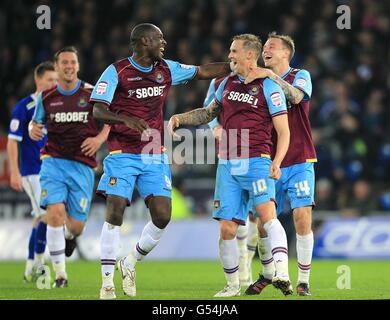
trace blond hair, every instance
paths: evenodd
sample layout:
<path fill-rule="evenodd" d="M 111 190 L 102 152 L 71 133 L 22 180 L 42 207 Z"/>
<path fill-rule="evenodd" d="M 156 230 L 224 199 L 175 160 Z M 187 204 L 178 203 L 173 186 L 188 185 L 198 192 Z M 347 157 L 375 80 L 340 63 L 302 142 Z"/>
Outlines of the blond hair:
<path fill-rule="evenodd" d="M 289 36 L 287 35 L 283 35 L 277 34 L 275 31 L 268 34 L 268 39 L 273 38 L 281 39 L 284 45 L 290 50 L 289 61 L 291 60 L 294 55 L 295 51 L 295 45 L 294 40 Z"/>
<path fill-rule="evenodd" d="M 248 50 L 251 50 L 255 51 L 256 57 L 259 58 L 261 54 L 262 48 L 262 43 L 260 38 L 255 35 L 251 34 L 240 34 L 240 35 L 233 36 L 232 41 L 240 40 L 243 41 L 243 47 Z"/>

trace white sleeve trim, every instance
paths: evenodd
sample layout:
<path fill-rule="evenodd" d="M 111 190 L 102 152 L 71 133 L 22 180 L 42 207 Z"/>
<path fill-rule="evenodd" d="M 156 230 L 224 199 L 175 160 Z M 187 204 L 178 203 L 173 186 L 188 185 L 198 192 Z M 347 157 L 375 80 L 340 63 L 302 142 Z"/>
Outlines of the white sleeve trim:
<path fill-rule="evenodd" d="M 23 138 L 24 137 L 13 134 L 8 134 L 8 138 L 11 139 L 21 142 L 23 139 Z"/>

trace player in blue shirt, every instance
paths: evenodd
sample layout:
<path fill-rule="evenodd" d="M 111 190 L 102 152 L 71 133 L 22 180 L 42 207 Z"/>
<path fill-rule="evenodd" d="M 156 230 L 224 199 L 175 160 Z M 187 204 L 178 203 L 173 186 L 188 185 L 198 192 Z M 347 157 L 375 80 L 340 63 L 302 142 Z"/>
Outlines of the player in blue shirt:
<path fill-rule="evenodd" d="M 11 172 L 10 183 L 11 188 L 19 192 L 24 190 L 29 197 L 32 205 L 33 226 L 29 241 L 28 254 L 24 275 L 25 282 L 33 281 L 33 268 L 35 267 L 38 275 L 43 271 L 44 258 L 44 254 L 46 243 L 46 225 L 44 215 L 45 211 L 40 208 L 40 204 L 41 189 L 39 181 L 39 174 L 41 166 L 40 154 L 40 150 L 44 145 L 46 138 L 38 142 L 31 140 L 28 133 L 28 125 L 34 113 L 38 94 L 43 91 L 55 85 L 57 81 L 57 75 L 52 62 L 47 61 L 40 64 L 35 68 L 34 75 L 34 79 L 36 87 L 36 91 L 18 102 L 13 109 L 9 129 L 7 149 Z"/>

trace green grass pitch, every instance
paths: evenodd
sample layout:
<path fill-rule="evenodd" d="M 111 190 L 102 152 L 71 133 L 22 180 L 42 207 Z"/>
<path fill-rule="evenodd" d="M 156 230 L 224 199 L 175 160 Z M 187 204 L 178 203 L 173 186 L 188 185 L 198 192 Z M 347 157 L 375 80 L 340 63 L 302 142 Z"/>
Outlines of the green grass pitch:
<path fill-rule="evenodd" d="M 285 297 L 270 285 L 258 296 L 242 296 L 229 299 L 246 299 L 250 300 L 263 299 L 281 300 L 290 299 L 390 299 L 390 261 L 314 260 L 312 264 L 311 283 L 312 297 L 297 297 L 296 295 Z M 213 295 L 225 285 L 222 269 L 218 261 L 146 261 L 137 264 L 137 300 L 187 300 L 206 300 L 213 299 Z M 77 300 L 98 299 L 101 282 L 100 277 L 100 262 L 67 262 L 67 268 L 69 280 L 69 287 L 64 289 L 39 290 L 34 283 L 24 283 L 22 279 L 24 268 L 24 262 L 0 262 L 0 299 L 24 299 L 65 300 L 70 299 Z M 337 268 L 342 265 L 350 267 L 350 289 L 337 289 L 338 278 L 346 275 L 337 273 Z M 117 299 L 131 299 L 122 294 L 120 275 L 116 272 L 115 279 Z M 290 276 L 294 286 L 297 278 L 296 261 L 290 261 Z M 258 260 L 254 260 L 253 265 L 254 280 L 259 266 Z"/>

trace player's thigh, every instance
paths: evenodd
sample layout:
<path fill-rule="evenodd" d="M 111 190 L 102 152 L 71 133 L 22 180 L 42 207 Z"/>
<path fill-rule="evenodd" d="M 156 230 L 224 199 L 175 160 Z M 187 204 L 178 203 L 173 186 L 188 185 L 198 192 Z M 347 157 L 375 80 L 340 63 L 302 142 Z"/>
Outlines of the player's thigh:
<path fill-rule="evenodd" d="M 140 172 L 139 161 L 130 154 L 111 154 L 107 156 L 103 162 L 103 168 L 104 172 L 99 182 L 96 192 L 106 197 L 110 195 L 121 197 L 127 199 L 128 206 L 130 204 L 135 184 L 137 177 Z M 113 202 L 115 205 L 116 201 Z"/>
<path fill-rule="evenodd" d="M 65 170 L 62 166 L 60 159 L 50 157 L 43 159 L 40 174 L 40 181 L 41 191 L 40 204 L 41 208 L 45 208 L 50 205 L 61 203 L 66 203 L 66 201 L 68 194 L 67 184 L 65 174 Z"/>
<path fill-rule="evenodd" d="M 29 197 L 32 207 L 32 211 L 31 214 L 35 217 L 41 217 L 39 216 L 45 213 L 45 212 L 40 206 L 41 188 L 39 179 L 40 179 L 39 175 L 30 175 L 26 176 L 23 176 L 22 179 L 23 188 Z"/>
<path fill-rule="evenodd" d="M 92 200 L 94 183 L 94 171 L 88 166 L 79 162 L 73 161 L 68 163 L 69 165 L 67 173 L 68 177 L 67 182 L 69 192 L 66 207 L 68 215 L 75 220 L 83 222 L 86 221 L 89 214 L 90 209 Z"/>
<path fill-rule="evenodd" d="M 292 210 L 302 207 L 311 206 L 315 206 L 314 198 L 315 186 L 315 182 L 314 163 L 302 163 L 292 166 L 290 169 L 287 185 L 288 185 L 288 194 L 290 199 L 291 205 Z"/>
<path fill-rule="evenodd" d="M 136 183 L 137 188 L 141 196 L 144 200 L 147 206 L 150 198 L 156 197 L 163 197 L 171 199 L 172 185 L 171 178 L 171 174 L 167 156 L 164 154 L 159 155 L 153 155 L 145 159 L 141 160 L 143 165 L 141 173 L 138 176 Z"/>
<path fill-rule="evenodd" d="M 229 164 L 219 162 L 217 169 L 214 199 L 213 219 L 224 220 L 233 221 L 239 224 L 244 225 L 246 221 L 248 213 L 248 192 L 244 190 L 236 180 L 231 173 Z"/>

